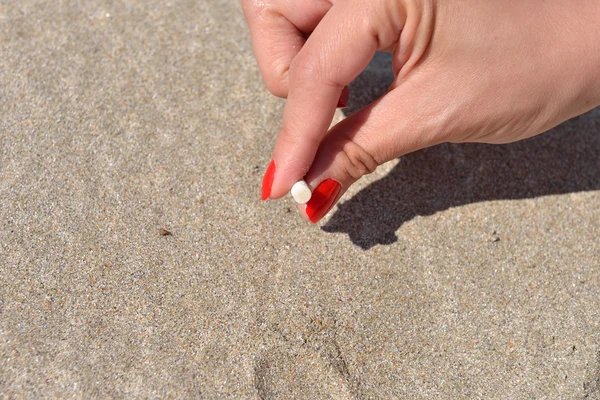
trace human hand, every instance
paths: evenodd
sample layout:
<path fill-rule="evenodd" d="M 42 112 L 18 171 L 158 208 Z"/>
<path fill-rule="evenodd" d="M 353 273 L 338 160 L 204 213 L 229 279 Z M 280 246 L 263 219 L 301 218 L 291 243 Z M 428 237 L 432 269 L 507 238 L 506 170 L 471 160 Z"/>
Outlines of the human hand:
<path fill-rule="evenodd" d="M 566 1 L 386 0 L 243 0 L 243 7 L 252 37 L 254 51 L 265 83 L 273 94 L 287 98 L 282 125 L 273 153 L 273 159 L 263 181 L 263 198 L 277 199 L 285 195 L 294 183 L 304 178 L 314 192 L 308 204 L 298 206 L 301 213 L 314 224 L 324 216 L 354 182 L 383 163 L 410 152 L 444 142 L 508 143 L 535 135 L 600 104 L 600 4 L 595 0 L 583 0 L 574 5 Z M 336 106 L 344 88 L 368 65 L 376 50 L 393 50 L 394 81 L 384 96 L 344 120 L 328 131 Z"/>

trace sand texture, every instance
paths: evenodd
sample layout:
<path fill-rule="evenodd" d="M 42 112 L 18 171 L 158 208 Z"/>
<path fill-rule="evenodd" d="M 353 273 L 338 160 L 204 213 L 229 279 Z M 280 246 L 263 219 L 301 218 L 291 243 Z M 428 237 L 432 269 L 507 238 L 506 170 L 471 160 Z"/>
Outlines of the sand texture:
<path fill-rule="evenodd" d="M 508 146 L 443 145 L 409 155 L 362 179 L 324 221 L 313 227 L 296 214 L 293 199 L 260 203 L 260 182 L 279 128 L 284 102 L 270 95 L 261 82 L 238 0 L 211 0 L 23 0 L 0 0 L 0 398 L 46 398 L 451 399 L 467 398 L 520 399 L 600 399 L 600 109 L 578 117 L 541 136 Z M 351 87 L 350 113 L 382 92 L 389 80 L 388 57 L 380 54 Z"/>

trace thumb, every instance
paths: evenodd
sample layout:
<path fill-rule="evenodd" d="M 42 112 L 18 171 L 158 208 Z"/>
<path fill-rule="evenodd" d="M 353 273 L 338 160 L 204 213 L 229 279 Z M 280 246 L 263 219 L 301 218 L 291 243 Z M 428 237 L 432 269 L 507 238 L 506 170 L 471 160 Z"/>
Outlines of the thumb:
<path fill-rule="evenodd" d="M 363 176 L 374 171 L 379 165 L 408 153 L 443 142 L 444 137 L 441 120 L 432 116 L 426 99 L 407 81 L 383 97 L 339 123 L 329 131 L 319 146 L 313 163 L 305 178 L 314 194 L 306 205 L 298 205 L 299 210 L 310 222 L 315 223 L 328 213 L 350 186 Z"/>

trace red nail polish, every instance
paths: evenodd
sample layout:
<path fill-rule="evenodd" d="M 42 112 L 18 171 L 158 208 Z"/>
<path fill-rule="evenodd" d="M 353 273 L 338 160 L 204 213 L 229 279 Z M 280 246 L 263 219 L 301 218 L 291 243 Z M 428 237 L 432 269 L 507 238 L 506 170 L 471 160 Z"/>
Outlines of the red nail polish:
<path fill-rule="evenodd" d="M 343 88 L 341 95 L 338 101 L 337 107 L 340 108 L 344 108 L 346 107 L 349 100 L 350 94 L 348 87 L 347 86 Z"/>
<path fill-rule="evenodd" d="M 310 200 L 306 205 L 306 213 L 312 223 L 318 222 L 332 207 L 341 189 L 341 185 L 333 179 L 327 179 L 319 184 L 313 192 Z"/>
<path fill-rule="evenodd" d="M 274 178 L 275 170 L 276 169 L 274 160 L 271 161 L 267 169 L 263 178 L 262 185 L 262 195 L 261 197 L 263 201 L 269 198 L 271 193 L 271 189 L 273 182 Z"/>

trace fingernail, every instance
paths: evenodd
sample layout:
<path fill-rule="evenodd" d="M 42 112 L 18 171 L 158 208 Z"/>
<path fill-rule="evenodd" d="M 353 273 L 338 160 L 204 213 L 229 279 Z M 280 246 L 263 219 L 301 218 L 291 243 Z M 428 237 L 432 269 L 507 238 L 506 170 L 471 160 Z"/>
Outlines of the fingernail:
<path fill-rule="evenodd" d="M 313 223 L 317 223 L 332 207 L 341 189 L 341 185 L 333 179 L 327 179 L 319 184 L 313 192 L 311 198 L 307 204 L 305 210 L 309 220 Z"/>
<path fill-rule="evenodd" d="M 347 86 L 343 88 L 341 95 L 338 101 L 337 107 L 340 108 L 344 108 L 346 107 L 349 100 L 350 94 L 348 87 Z"/>
<path fill-rule="evenodd" d="M 271 161 L 267 169 L 263 178 L 262 185 L 262 195 L 261 197 L 263 201 L 269 198 L 270 196 L 276 168 L 274 160 Z"/>

